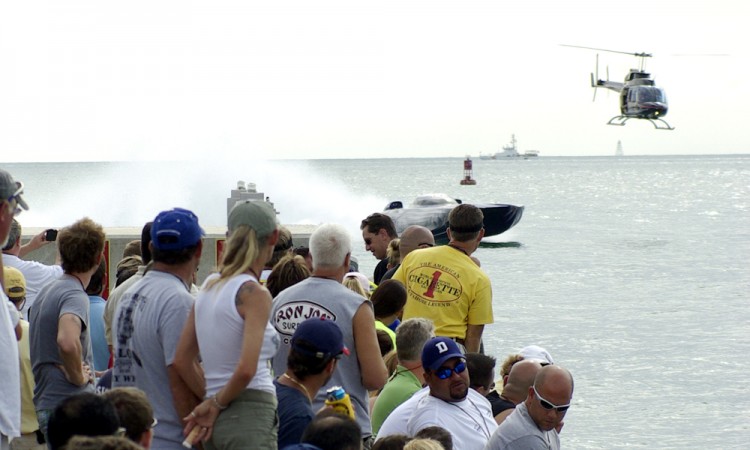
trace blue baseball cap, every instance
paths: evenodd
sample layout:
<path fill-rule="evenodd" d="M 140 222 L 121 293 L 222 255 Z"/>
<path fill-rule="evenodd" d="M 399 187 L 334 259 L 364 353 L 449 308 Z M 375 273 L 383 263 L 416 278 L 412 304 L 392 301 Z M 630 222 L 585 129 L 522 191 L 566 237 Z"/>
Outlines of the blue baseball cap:
<path fill-rule="evenodd" d="M 423 368 L 433 371 L 441 367 L 443 363 L 449 359 L 457 357 L 464 358 L 464 355 L 461 351 L 456 342 L 449 338 L 443 337 L 437 337 L 431 339 L 425 343 L 422 353 L 422 362 Z"/>
<path fill-rule="evenodd" d="M 342 331 L 334 321 L 323 318 L 311 318 L 300 323 L 297 327 L 291 339 L 291 347 L 297 352 L 323 360 L 335 357 L 341 354 L 349 355 L 349 350 L 344 344 Z"/>
<path fill-rule="evenodd" d="M 151 230 L 151 237 L 154 248 L 161 250 L 180 250 L 197 245 L 204 233 L 203 229 L 199 226 L 197 216 L 189 210 L 178 208 L 160 212 L 154 220 Z"/>

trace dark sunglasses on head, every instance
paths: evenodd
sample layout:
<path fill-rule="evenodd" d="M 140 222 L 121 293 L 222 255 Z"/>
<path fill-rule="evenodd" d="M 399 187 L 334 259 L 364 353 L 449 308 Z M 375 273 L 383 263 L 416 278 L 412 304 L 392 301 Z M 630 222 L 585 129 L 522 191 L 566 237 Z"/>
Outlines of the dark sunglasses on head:
<path fill-rule="evenodd" d="M 447 367 L 441 367 L 435 370 L 434 372 L 437 377 L 442 380 L 446 379 L 452 376 L 452 373 L 461 374 L 466 370 L 466 366 L 465 362 L 461 361 L 461 362 L 457 363 L 455 367 L 451 369 Z"/>
<path fill-rule="evenodd" d="M 299 255 L 305 257 L 309 254 L 309 248 L 307 247 L 301 246 L 294 248 L 294 253 L 295 255 Z"/>
<path fill-rule="evenodd" d="M 533 388 L 535 395 L 539 400 L 542 407 L 548 410 L 554 409 L 558 412 L 564 412 L 568 410 L 571 405 L 570 403 L 563 405 L 556 405 L 548 401 L 541 396 L 536 389 L 534 385 Z"/>

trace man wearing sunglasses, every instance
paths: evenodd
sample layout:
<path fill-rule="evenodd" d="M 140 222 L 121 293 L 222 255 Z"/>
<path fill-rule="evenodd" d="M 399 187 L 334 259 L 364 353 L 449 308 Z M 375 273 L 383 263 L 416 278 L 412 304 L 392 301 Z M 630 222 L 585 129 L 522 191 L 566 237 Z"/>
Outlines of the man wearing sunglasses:
<path fill-rule="evenodd" d="M 558 430 L 571 403 L 574 385 L 573 378 L 569 371 L 558 365 L 548 365 L 540 369 L 533 384 L 529 389 L 527 399 L 522 403 L 517 405 L 513 413 L 499 426 L 486 447 L 489 450 L 549 449 L 554 450 L 560 449 L 560 442 Z"/>
<path fill-rule="evenodd" d="M 0 289 L 0 361 L 4 362 L 0 366 L 0 397 L 0 450 L 8 450 L 10 438 L 20 436 L 21 417 L 20 374 L 19 364 L 13 364 L 12 361 L 19 361 L 18 342 L 20 336 L 16 331 L 16 327 L 20 332 L 19 316 L 14 305 L 10 303 L 5 294 L 4 289 Z M 4 247 L 8 239 L 13 217 L 28 207 L 21 196 L 23 192 L 23 184 L 15 181 L 7 171 L 0 169 L 0 243 L 0 247 Z M 2 277 L 3 270 L 0 270 L 0 284 L 4 284 Z M 2 259 L 0 255 L 0 267 L 2 267 Z"/>
<path fill-rule="evenodd" d="M 379 284 L 384 275 L 387 271 L 388 262 L 387 253 L 388 246 L 391 240 L 399 238 L 393 220 L 388 216 L 381 213 L 374 213 L 362 220 L 360 227 L 365 245 L 366 250 L 371 252 L 379 261 L 374 271 L 373 280 L 375 284 Z"/>
<path fill-rule="evenodd" d="M 429 394 L 423 397 L 417 404 L 412 415 L 407 424 L 407 435 L 414 436 L 422 429 L 433 426 L 441 427 L 449 431 L 453 437 L 454 448 L 464 450 L 483 449 L 497 426 L 491 411 L 489 401 L 473 389 L 469 389 L 470 381 L 465 358 L 458 346 L 453 340 L 439 336 L 428 341 L 423 348 L 422 359 L 425 381 L 429 389 Z"/>

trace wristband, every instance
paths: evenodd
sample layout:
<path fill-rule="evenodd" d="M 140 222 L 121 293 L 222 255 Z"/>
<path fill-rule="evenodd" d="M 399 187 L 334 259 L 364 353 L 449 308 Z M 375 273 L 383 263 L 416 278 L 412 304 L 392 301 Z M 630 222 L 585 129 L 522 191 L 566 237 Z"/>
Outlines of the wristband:
<path fill-rule="evenodd" d="M 228 405 L 221 405 L 218 400 L 217 397 L 218 394 L 215 394 L 215 395 L 211 397 L 213 404 L 221 411 L 227 409 Z"/>

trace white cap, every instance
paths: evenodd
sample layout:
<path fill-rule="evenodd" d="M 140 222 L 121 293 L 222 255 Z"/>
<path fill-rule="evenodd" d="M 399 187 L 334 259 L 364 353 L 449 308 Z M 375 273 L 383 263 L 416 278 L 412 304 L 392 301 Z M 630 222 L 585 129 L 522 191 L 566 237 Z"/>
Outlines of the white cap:
<path fill-rule="evenodd" d="M 517 352 L 523 356 L 524 360 L 534 360 L 538 361 L 542 363 L 554 364 L 554 360 L 548 351 L 541 347 L 536 345 L 531 345 L 523 348 Z"/>

